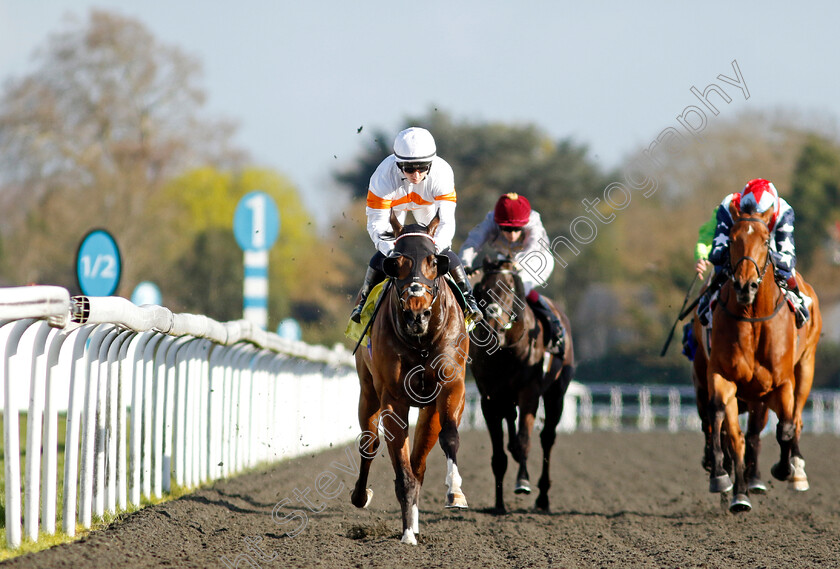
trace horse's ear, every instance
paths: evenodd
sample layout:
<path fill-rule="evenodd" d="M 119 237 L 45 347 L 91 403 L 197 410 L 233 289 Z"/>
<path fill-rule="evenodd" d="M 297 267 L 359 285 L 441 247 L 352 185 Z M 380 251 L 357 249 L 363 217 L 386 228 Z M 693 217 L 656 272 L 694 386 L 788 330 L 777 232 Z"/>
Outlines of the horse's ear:
<path fill-rule="evenodd" d="M 390 213 L 389 220 L 393 230 L 395 236 L 399 236 L 403 226 L 398 220 L 395 210 L 391 207 Z"/>
<path fill-rule="evenodd" d="M 398 254 L 396 255 L 387 257 L 383 259 L 382 264 L 383 272 L 389 277 L 394 278 L 398 278 L 399 268 L 399 260 L 402 255 Z"/>
<path fill-rule="evenodd" d="M 449 257 L 445 254 L 436 254 L 437 264 L 437 276 L 443 276 L 449 272 L 450 265 L 450 261 Z"/>
<path fill-rule="evenodd" d="M 438 225 L 440 221 L 440 215 L 438 211 L 427 227 L 428 234 L 433 236 Z"/>
<path fill-rule="evenodd" d="M 741 213 L 740 209 L 736 207 L 736 205 L 733 200 L 729 205 L 729 211 L 731 218 L 735 221 L 740 218 L 741 214 Z"/>

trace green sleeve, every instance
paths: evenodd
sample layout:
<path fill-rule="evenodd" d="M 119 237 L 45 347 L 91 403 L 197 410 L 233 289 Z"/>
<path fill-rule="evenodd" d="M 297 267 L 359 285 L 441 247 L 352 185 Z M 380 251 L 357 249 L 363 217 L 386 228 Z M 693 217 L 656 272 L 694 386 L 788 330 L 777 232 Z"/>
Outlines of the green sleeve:
<path fill-rule="evenodd" d="M 716 217 L 717 209 L 716 207 L 710 219 L 699 228 L 698 235 L 698 240 L 695 249 L 695 260 L 708 259 L 708 257 L 712 247 L 712 243 L 717 222 Z"/>

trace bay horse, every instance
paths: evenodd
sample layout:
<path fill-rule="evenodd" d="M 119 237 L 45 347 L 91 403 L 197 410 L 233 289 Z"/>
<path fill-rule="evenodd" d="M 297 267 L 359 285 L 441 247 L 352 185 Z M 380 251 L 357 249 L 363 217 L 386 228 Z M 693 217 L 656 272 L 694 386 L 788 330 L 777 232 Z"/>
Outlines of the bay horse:
<path fill-rule="evenodd" d="M 443 279 L 448 271 L 449 259 L 445 254 L 436 254 L 432 237 L 439 223 L 437 214 L 427 226 L 419 224 L 401 225 L 392 209 L 390 218 L 395 244 L 393 251 L 383 262 L 383 270 L 393 281 L 382 297 L 379 313 L 373 322 L 367 349 L 359 349 L 354 356 L 361 387 L 358 413 L 362 434 L 359 441 L 361 460 L 358 479 L 351 495 L 351 503 L 360 508 L 368 507 L 373 494 L 367 483 L 370 466 L 379 449 L 379 428 L 383 431 L 396 477 L 395 490 L 402 512 L 402 543 L 416 545 L 419 532 L 419 496 L 425 473 L 427 457 L 437 438 L 446 458 L 446 508 L 468 508 L 457 464 L 459 441 L 458 429 L 465 404 L 465 373 L 469 344 L 463 313 L 451 289 Z M 412 448 L 409 455 L 408 413 L 410 407 L 420 407 Z"/>
<path fill-rule="evenodd" d="M 495 514 L 506 512 L 503 495 L 503 481 L 508 462 L 504 446 L 503 420 L 507 423 L 509 440 L 508 449 L 519 466 L 514 491 L 519 494 L 529 494 L 531 490 L 527 465 L 535 416 L 542 397 L 546 419 L 540 436 L 543 454 L 542 473 L 538 483 L 539 492 L 535 507 L 549 511 L 548 491 L 550 486 L 549 467 L 551 451 L 556 438 L 556 431 L 563 409 L 564 395 L 574 375 L 575 363 L 570 323 L 566 314 L 554 307 L 565 331 L 565 349 L 559 356 L 551 355 L 547 371 L 544 371 L 545 339 L 548 332 L 525 300 L 524 287 L 512 260 L 507 258 L 496 262 L 484 259 L 481 281 L 474 288 L 475 296 L 484 313 L 484 318 L 471 333 L 470 353 L 471 369 L 481 396 L 481 409 L 487 425 L 492 445 L 491 465 L 495 478 Z"/>
<path fill-rule="evenodd" d="M 730 512 L 751 510 L 745 473 L 745 441 L 738 422 L 738 398 L 750 405 L 767 405 L 779 418 L 776 437 L 780 447 L 780 460 L 770 470 L 776 479 L 790 481 L 792 489 L 802 491 L 809 487 L 799 443 L 802 426 L 802 412 L 812 386 L 816 350 L 822 325 L 818 299 L 812 287 L 797 274 L 798 288 L 812 299 L 811 317 L 800 330 L 796 328 L 794 313 L 784 308 L 787 303 L 785 292 L 774 279 L 771 254 L 769 225 L 772 212 L 741 211 L 731 205 L 730 210 L 734 223 L 730 233 L 730 277 L 721 289 L 713 317 L 711 348 L 707 369 L 707 384 L 709 391 L 709 419 L 712 430 L 713 463 L 710 475 L 710 492 L 722 491 L 732 484 L 723 467 L 722 428 L 725 424 L 734 463 L 733 467 L 735 478 Z"/>

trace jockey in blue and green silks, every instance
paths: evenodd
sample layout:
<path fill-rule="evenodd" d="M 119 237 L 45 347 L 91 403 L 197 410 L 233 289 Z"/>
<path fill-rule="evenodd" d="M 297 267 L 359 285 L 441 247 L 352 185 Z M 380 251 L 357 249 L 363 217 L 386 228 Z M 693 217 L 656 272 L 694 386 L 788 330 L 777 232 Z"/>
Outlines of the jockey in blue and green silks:
<path fill-rule="evenodd" d="M 774 185 L 769 181 L 762 179 L 755 179 L 748 182 L 741 192 L 727 195 L 716 210 L 714 235 L 712 239 L 708 259 L 714 266 L 716 274 L 729 265 L 729 234 L 734 222 L 729 211 L 730 205 L 734 203 L 735 208 L 747 212 L 754 211 L 760 214 L 773 209 L 773 215 L 769 224 L 770 234 L 770 254 L 773 262 L 776 281 L 793 293 L 797 328 L 801 327 L 810 316 L 807 306 L 810 300 L 799 290 L 795 276 L 796 255 L 794 240 L 794 210 L 778 193 Z M 708 325 L 711 320 L 711 302 L 722 284 L 724 279 L 715 278 L 703 294 L 698 304 L 698 315 L 703 325 Z M 699 272 L 701 263 L 699 259 L 697 266 Z M 698 252 L 702 244 L 698 242 Z"/>

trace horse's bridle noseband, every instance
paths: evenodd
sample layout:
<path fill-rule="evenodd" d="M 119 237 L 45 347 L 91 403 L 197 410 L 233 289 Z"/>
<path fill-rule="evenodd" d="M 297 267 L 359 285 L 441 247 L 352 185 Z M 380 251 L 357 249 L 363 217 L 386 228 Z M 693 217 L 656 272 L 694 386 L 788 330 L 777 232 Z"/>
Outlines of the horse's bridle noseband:
<path fill-rule="evenodd" d="M 765 226 L 768 230 L 768 237 L 764 244 L 767 251 L 763 267 L 760 268 L 758 262 L 750 256 L 743 256 L 734 264 L 730 270 L 730 279 L 734 284 L 735 280 L 735 271 L 742 261 L 750 261 L 755 267 L 758 275 L 757 284 L 760 285 L 766 273 L 767 269 L 770 265 L 770 239 L 771 239 L 769 227 L 765 221 L 759 218 L 742 218 L 735 222 L 735 224 L 743 222 L 758 222 Z"/>
<path fill-rule="evenodd" d="M 759 218 L 743 218 L 734 223 L 747 222 L 758 222 L 763 224 L 768 230 L 768 237 L 765 243 L 766 253 L 764 266 L 760 269 L 756 260 L 748 256 L 742 256 L 734 265 L 730 270 L 730 279 L 734 285 L 735 279 L 735 271 L 741 262 L 746 261 L 752 262 L 755 267 L 758 274 L 757 284 L 760 285 L 770 264 L 770 240 L 769 227 L 765 221 Z M 727 307 L 728 300 L 721 303 L 724 312 L 737 321 L 754 323 L 757 322 L 763 322 L 771 319 L 777 315 L 784 303 L 784 292 L 780 290 L 780 294 L 773 312 L 767 316 L 757 317 L 746 317 L 732 313 Z"/>

